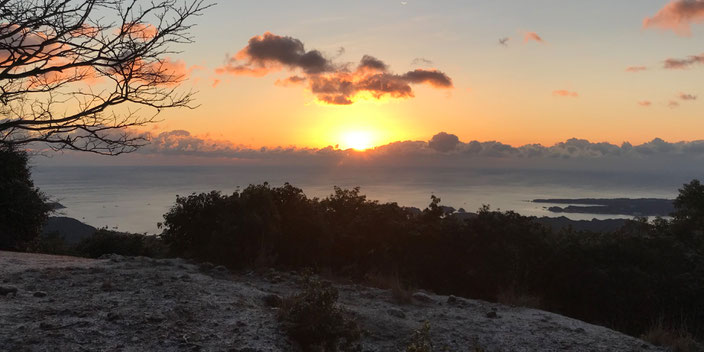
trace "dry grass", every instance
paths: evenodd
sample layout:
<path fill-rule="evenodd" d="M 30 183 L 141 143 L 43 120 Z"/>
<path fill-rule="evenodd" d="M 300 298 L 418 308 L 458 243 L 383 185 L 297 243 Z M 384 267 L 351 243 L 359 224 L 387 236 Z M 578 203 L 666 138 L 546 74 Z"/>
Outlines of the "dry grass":
<path fill-rule="evenodd" d="M 368 274 L 365 277 L 367 285 L 381 289 L 390 290 L 391 292 L 393 302 L 397 304 L 404 305 L 411 304 L 413 300 L 412 295 L 414 290 L 410 287 L 403 284 L 398 275 Z"/>
<path fill-rule="evenodd" d="M 542 309 L 542 303 L 540 297 L 523 294 L 519 292 L 513 288 L 503 290 L 498 293 L 496 298 L 498 303 L 510 306 L 533 308 L 538 309 Z"/>
<path fill-rule="evenodd" d="M 704 346 L 700 345 L 689 332 L 682 330 L 678 330 L 664 327 L 661 323 L 655 325 L 640 338 L 657 346 L 669 347 L 674 352 L 695 352 L 704 350 Z"/>

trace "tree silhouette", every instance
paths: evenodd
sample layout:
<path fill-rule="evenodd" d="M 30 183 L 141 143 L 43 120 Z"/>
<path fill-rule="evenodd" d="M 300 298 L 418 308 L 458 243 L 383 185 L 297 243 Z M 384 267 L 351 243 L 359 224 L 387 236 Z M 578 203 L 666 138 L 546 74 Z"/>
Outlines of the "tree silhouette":
<path fill-rule="evenodd" d="M 177 52 L 171 46 L 193 42 L 189 32 L 193 25 L 188 21 L 212 5 L 200 0 L 156 0 L 150 1 L 128 0 L 0 0 L 0 144 L 17 146 L 35 142 L 45 142 L 55 150 L 67 149 L 114 155 L 133 151 L 147 142 L 146 137 L 129 130 L 154 122 L 160 111 L 167 108 L 192 107 L 193 92 L 177 92 L 178 85 L 185 77 L 185 70 L 168 58 Z"/>

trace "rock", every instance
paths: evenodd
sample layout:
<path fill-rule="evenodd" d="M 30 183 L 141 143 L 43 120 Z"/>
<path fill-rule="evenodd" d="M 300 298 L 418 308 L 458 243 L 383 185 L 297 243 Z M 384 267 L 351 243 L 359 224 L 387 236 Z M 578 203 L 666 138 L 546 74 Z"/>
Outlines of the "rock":
<path fill-rule="evenodd" d="M 219 273 L 222 274 L 228 274 L 229 272 L 229 270 L 225 267 L 221 265 L 219 265 L 213 268 L 214 271 Z"/>
<path fill-rule="evenodd" d="M 413 299 L 414 299 L 420 302 L 425 303 L 430 303 L 434 302 L 434 299 L 427 294 L 423 292 L 416 292 L 412 294 Z"/>
<path fill-rule="evenodd" d="M 104 281 L 101 286 L 101 290 L 106 292 L 111 291 L 113 290 L 113 286 L 111 282 L 109 281 Z"/>
<path fill-rule="evenodd" d="M 264 296 L 263 300 L 264 300 L 265 305 L 269 307 L 280 307 L 283 301 L 282 297 L 278 295 L 274 294 L 270 294 L 265 296 Z"/>
<path fill-rule="evenodd" d="M 204 262 L 199 265 L 199 270 L 202 271 L 206 272 L 214 269 L 215 267 L 215 265 L 209 262 Z"/>
<path fill-rule="evenodd" d="M 404 319 L 406 318 L 406 315 L 402 310 L 398 309 L 392 308 L 387 310 L 387 314 L 397 318 Z"/>
<path fill-rule="evenodd" d="M 487 319 L 488 318 L 492 318 L 490 319 L 498 318 L 498 316 L 496 312 L 497 311 L 491 311 L 486 314 Z"/>
<path fill-rule="evenodd" d="M 17 295 L 18 289 L 14 287 L 8 286 L 0 286 L 0 296 L 6 296 L 10 294 Z"/>
<path fill-rule="evenodd" d="M 42 291 L 38 291 L 34 292 L 33 296 L 35 297 L 42 298 L 47 296 L 47 293 Z"/>

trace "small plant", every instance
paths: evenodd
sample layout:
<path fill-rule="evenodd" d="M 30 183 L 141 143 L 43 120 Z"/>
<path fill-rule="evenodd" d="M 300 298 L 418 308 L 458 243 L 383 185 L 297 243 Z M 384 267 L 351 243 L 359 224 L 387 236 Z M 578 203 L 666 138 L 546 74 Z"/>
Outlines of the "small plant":
<path fill-rule="evenodd" d="M 431 352 L 434 350 L 430 334 L 430 323 L 426 321 L 421 328 L 417 330 L 412 334 L 411 339 L 409 343 L 404 350 L 407 352 Z"/>
<path fill-rule="evenodd" d="M 662 323 L 660 323 L 655 325 L 645 334 L 640 338 L 657 346 L 669 347 L 674 352 L 690 352 L 701 351 L 703 346 L 700 346 L 689 332 L 681 330 L 676 330 L 664 327 Z"/>
<path fill-rule="evenodd" d="M 300 344 L 304 351 L 353 351 L 359 349 L 358 341 L 361 337 L 361 330 L 355 321 L 349 318 L 349 313 L 337 305 L 338 290 L 330 284 L 311 277 L 306 277 L 304 292 L 284 299 L 279 314 L 279 319 L 289 337 L 296 342 Z"/>
<path fill-rule="evenodd" d="M 367 274 L 365 277 L 366 282 L 371 286 L 381 289 L 390 290 L 393 302 L 400 305 L 407 305 L 412 303 L 412 295 L 413 291 L 409 287 L 404 285 L 398 275 L 386 275 L 375 273 L 371 274 Z"/>

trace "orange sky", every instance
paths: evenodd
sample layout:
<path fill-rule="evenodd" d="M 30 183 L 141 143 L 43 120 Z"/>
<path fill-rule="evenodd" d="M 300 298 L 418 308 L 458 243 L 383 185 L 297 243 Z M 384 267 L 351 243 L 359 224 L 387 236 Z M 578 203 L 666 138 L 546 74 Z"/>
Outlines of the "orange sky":
<path fill-rule="evenodd" d="M 695 62 L 683 69 L 664 68 L 665 59 L 686 60 L 702 51 L 704 31 L 695 14 L 690 23 L 670 23 L 672 14 L 665 1 L 646 0 L 635 6 L 602 0 L 577 4 L 543 0 L 533 5 L 542 11 L 526 11 L 527 4 L 515 1 L 455 3 L 434 7 L 427 4 L 399 3 L 330 4 L 313 9 L 281 1 L 274 11 L 271 6 L 252 2 L 235 11 L 234 3 L 220 4 L 201 18 L 194 44 L 186 47 L 179 59 L 198 67 L 184 87 L 198 90 L 198 110 L 166 111 L 154 131 L 187 130 L 196 135 L 247 146 L 352 147 L 363 144 L 373 146 L 400 140 L 427 140 L 440 130 L 455 134 L 462 140 L 496 140 L 513 145 L 536 143 L 550 145 L 574 137 L 619 144 L 626 141 L 636 144 L 658 137 L 670 141 L 703 139 L 704 121 L 700 99 L 682 99 L 681 95 L 702 95 L 701 80 L 704 65 Z M 321 96 L 306 82 L 285 87 L 275 83 L 294 75 L 312 80 L 320 74 L 304 71 L 308 68 L 295 63 L 261 59 L 246 51 L 250 38 L 262 38 L 265 33 L 300 40 L 307 54 L 316 49 L 329 63 L 347 68 L 328 68 L 324 76 L 338 78 L 339 72 L 353 72 L 364 55 L 371 55 L 387 64 L 388 71 L 379 71 L 410 83 L 414 97 L 371 99 L 355 99 L 352 105 L 321 104 Z M 452 88 L 408 81 L 406 73 L 416 69 L 440 71 L 452 79 Z M 266 71 L 258 76 L 225 73 L 225 67 Z M 499 39 L 510 38 L 501 46 Z M 627 67 L 645 67 L 632 71 Z"/>

